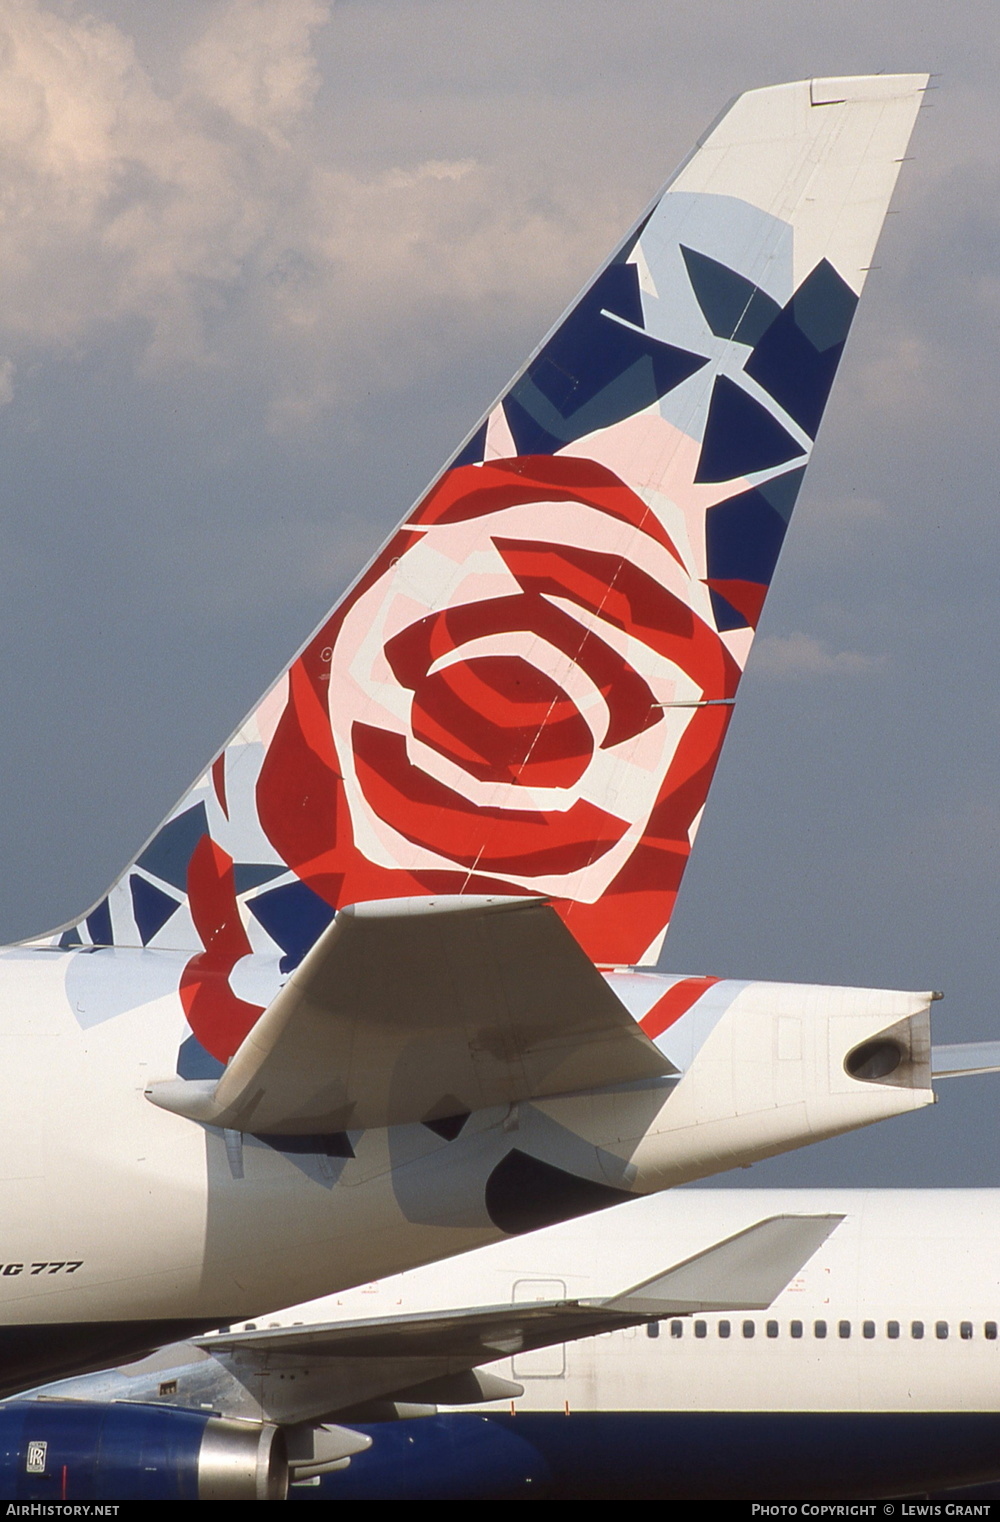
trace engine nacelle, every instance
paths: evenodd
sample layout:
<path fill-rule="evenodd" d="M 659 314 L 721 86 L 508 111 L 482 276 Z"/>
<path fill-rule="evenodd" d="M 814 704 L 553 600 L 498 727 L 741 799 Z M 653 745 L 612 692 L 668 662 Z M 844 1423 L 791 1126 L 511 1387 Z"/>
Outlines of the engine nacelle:
<path fill-rule="evenodd" d="M 288 1468 L 284 1436 L 276 1426 L 221 1418 L 203 1412 L 126 1403 L 103 1404 L 68 1400 L 44 1399 L 7 1402 L 0 1409 L 0 1492 L 9 1499 L 38 1501 L 113 1500 L 283 1500 L 287 1494 Z"/>

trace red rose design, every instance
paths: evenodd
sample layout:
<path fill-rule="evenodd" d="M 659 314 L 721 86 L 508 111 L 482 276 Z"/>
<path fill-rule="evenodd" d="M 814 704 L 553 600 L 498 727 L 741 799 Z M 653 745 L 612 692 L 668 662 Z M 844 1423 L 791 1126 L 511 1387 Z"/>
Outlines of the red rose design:
<path fill-rule="evenodd" d="M 455 468 L 433 489 L 290 670 L 287 703 L 264 761 L 257 792 L 260 823 L 295 873 L 332 904 L 426 892 L 522 891 L 548 893 L 596 962 L 640 961 L 666 923 L 722 740 L 729 709 L 694 705 L 733 694 L 740 673 L 712 624 L 709 597 L 648 505 L 608 469 L 588 460 L 542 456 Z"/>

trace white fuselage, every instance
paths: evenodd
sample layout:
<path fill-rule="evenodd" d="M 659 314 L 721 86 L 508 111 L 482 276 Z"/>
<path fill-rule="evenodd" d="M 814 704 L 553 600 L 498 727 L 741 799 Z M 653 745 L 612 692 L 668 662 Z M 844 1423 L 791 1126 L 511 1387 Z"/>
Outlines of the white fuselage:
<path fill-rule="evenodd" d="M 0 1339 L 7 1338 L 3 1385 L 7 1391 L 119 1358 L 202 1329 L 459 1253 L 510 1234 L 724 1169 L 930 1102 L 927 996 L 763 984 L 719 983 L 656 1039 L 679 1076 L 473 1112 L 451 1139 L 423 1124 L 353 1131 L 330 1138 L 262 1137 L 217 1129 L 167 1112 L 148 1102 L 147 1087 L 174 1073 L 188 1028 L 178 994 L 183 952 L 52 948 L 0 952 L 0 1203 L 4 1225 L 0 1263 Z M 901 1018 L 911 1032 L 901 1084 L 858 1081 L 845 1071 L 845 1056 Z M 613 974 L 615 990 L 646 1003 L 676 980 L 651 974 Z"/>
<path fill-rule="evenodd" d="M 1000 1190 L 680 1190 L 633 1202 L 597 1218 L 567 1223 L 442 1264 L 383 1281 L 315 1304 L 264 1318 L 262 1326 L 315 1318 L 325 1320 L 526 1299 L 589 1298 L 613 1294 L 769 1215 L 806 1212 L 843 1213 L 846 1218 L 767 1312 L 701 1316 L 662 1322 L 654 1338 L 644 1329 L 629 1329 L 503 1360 L 490 1367 L 525 1386 L 516 1411 L 625 1412 L 746 1412 L 999 1411 L 1000 1400 Z"/>

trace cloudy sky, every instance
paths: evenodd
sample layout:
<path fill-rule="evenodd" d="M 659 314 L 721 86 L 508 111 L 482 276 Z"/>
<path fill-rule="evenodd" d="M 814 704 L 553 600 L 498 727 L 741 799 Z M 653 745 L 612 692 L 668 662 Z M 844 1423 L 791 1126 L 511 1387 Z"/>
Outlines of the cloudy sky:
<path fill-rule="evenodd" d="M 773 589 L 664 958 L 670 970 L 945 990 L 936 1039 L 1000 1038 L 1000 837 L 997 340 L 1000 311 L 1000 16 L 995 3 L 867 0 L 507 0 L 501 7 L 458 0 L 94 0 L 0 0 L 0 587 L 3 597 L 0 935 L 11 940 L 68 919 L 95 899 L 181 793 L 725 102 L 745 88 L 811 75 L 933 69 L 939 89 L 928 95 Z M 996 1079 L 944 1085 L 938 1108 L 741 1174 L 742 1182 L 999 1183 Z"/>

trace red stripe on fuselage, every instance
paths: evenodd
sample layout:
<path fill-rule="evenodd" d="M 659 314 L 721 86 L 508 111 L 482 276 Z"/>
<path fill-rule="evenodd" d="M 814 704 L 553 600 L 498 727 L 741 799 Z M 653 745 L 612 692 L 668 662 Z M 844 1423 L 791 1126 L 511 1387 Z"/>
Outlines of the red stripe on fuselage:
<path fill-rule="evenodd" d="M 703 993 L 721 980 L 715 977 L 695 977 L 681 980 L 664 993 L 639 1022 L 643 1030 L 650 1039 L 654 1039 L 670 1027 L 689 1010 Z"/>

